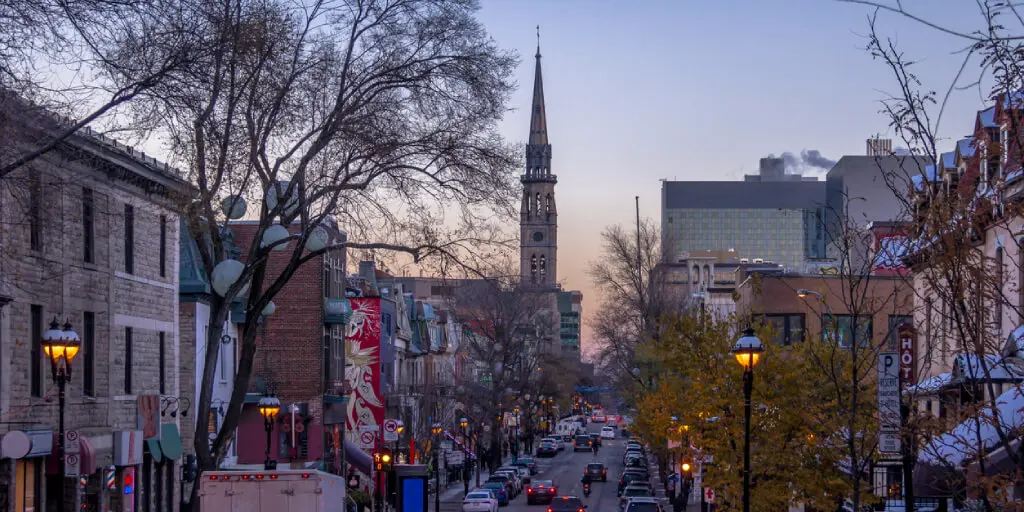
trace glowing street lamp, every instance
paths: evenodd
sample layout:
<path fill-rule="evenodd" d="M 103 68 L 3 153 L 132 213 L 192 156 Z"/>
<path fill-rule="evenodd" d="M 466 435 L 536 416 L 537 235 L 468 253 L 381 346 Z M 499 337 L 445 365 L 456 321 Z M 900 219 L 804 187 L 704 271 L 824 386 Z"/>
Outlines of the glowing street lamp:
<path fill-rule="evenodd" d="M 750 435 L 751 413 L 751 401 L 753 377 L 753 370 L 764 350 L 761 340 L 756 337 L 752 328 L 746 328 L 743 336 L 736 342 L 731 352 L 743 369 L 744 412 L 745 416 L 744 443 L 744 458 L 742 508 L 743 512 L 750 512 Z"/>
<path fill-rule="evenodd" d="M 266 447 L 265 470 L 272 470 L 276 469 L 276 461 L 271 461 L 271 439 L 275 419 L 280 410 L 280 403 L 279 399 L 272 395 L 264 395 L 260 400 L 258 404 L 258 409 L 264 420 L 264 424 L 266 433 Z"/>
<path fill-rule="evenodd" d="M 58 509 L 64 511 L 64 488 L 63 481 L 65 473 L 65 424 L 66 384 L 70 381 L 72 370 L 72 363 L 81 348 L 81 339 L 67 320 L 61 329 L 55 316 L 47 331 L 43 333 L 41 340 L 42 349 L 44 353 L 51 361 L 52 378 L 58 386 L 59 425 L 58 452 L 58 475 L 62 483 L 57 497 Z"/>

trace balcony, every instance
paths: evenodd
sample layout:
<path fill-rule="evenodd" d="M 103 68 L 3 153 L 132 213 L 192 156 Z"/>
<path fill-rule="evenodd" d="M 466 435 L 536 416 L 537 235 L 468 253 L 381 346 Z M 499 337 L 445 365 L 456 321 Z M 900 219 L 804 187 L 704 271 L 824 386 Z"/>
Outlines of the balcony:
<path fill-rule="evenodd" d="M 338 298 L 324 297 L 324 322 L 328 324 L 347 324 L 352 313 L 352 309 L 348 299 L 344 298 Z"/>

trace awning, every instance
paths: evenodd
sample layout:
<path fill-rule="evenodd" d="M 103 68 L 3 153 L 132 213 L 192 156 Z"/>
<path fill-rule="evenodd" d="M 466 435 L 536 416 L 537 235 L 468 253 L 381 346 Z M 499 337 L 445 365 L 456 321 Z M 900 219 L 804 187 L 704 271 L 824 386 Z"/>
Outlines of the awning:
<path fill-rule="evenodd" d="M 97 471 L 95 453 L 93 448 L 87 437 L 79 436 L 79 451 L 78 455 L 79 461 L 79 475 L 89 475 Z M 59 433 L 53 432 L 53 448 L 52 452 L 47 458 L 47 464 L 46 468 L 47 474 L 56 474 L 58 470 L 58 460 L 57 453 L 58 449 Z"/>
<path fill-rule="evenodd" d="M 179 459 L 183 453 L 183 448 L 182 443 L 177 425 L 173 424 L 162 424 L 161 438 L 159 442 L 161 451 L 166 458 L 173 461 Z"/>

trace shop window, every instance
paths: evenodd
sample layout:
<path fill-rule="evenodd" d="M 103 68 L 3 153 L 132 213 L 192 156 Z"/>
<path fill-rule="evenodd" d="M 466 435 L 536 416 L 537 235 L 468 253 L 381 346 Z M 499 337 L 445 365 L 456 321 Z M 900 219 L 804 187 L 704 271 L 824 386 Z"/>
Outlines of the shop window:
<path fill-rule="evenodd" d="M 41 466 L 39 458 L 17 459 L 15 467 L 15 475 L 14 512 L 39 512 L 41 499 Z"/>

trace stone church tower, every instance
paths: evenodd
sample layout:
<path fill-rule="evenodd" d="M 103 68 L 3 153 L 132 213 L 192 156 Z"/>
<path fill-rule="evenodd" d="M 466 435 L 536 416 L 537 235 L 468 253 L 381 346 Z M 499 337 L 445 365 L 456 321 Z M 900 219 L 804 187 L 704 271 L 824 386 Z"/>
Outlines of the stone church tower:
<path fill-rule="evenodd" d="M 554 291 L 558 288 L 557 273 L 557 213 L 555 203 L 555 186 L 558 178 L 551 171 L 552 152 L 548 137 L 541 67 L 540 45 L 538 41 L 529 138 L 526 147 L 526 173 L 520 177 L 523 188 L 521 211 L 521 282 L 524 287 Z"/>

